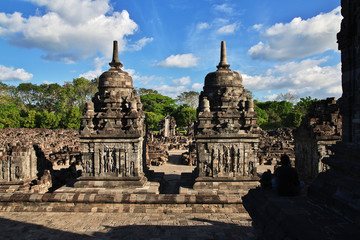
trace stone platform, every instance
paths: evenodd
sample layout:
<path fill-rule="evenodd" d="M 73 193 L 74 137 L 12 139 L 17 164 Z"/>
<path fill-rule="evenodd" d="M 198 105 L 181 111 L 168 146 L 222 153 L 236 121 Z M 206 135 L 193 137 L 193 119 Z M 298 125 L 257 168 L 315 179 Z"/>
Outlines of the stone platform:
<path fill-rule="evenodd" d="M 245 212 L 242 203 L 241 195 L 237 195 L 219 194 L 215 192 L 203 194 L 156 194 L 157 187 L 149 185 L 144 188 L 140 188 L 135 191 L 131 191 L 94 188 L 81 188 L 81 189 L 66 187 L 61 188 L 52 193 L 38 194 L 40 193 L 20 193 L 16 192 L 8 193 L 0 193 L 0 211 L 42 212 L 127 212 L 148 213 L 152 212 L 163 213 L 216 213 L 237 212 L 241 213 Z"/>

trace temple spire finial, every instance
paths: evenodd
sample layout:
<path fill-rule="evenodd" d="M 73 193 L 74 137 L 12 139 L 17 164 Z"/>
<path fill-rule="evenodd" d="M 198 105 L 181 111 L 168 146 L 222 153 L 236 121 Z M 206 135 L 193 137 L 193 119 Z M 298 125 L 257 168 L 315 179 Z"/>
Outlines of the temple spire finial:
<path fill-rule="evenodd" d="M 112 68 L 120 69 L 123 65 L 119 60 L 118 49 L 118 43 L 117 41 L 113 41 L 113 53 L 112 62 L 109 63 L 109 64 L 111 67 Z"/>
<path fill-rule="evenodd" d="M 221 47 L 220 62 L 218 66 L 216 67 L 219 69 L 229 69 L 230 65 L 227 63 L 226 54 L 226 48 L 225 41 L 222 41 L 221 43 Z"/>

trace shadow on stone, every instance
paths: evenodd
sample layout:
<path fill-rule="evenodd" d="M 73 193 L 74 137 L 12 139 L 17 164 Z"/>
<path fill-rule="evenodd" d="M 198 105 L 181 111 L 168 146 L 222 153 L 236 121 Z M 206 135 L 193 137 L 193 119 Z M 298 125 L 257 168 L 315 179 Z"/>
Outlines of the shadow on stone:
<path fill-rule="evenodd" d="M 223 239 L 256 239 L 255 234 L 252 227 L 240 226 L 236 224 L 230 224 L 198 218 L 190 219 L 197 221 L 201 224 L 208 223 L 207 225 L 190 226 L 173 226 L 169 225 L 165 226 L 157 225 L 137 225 L 119 226 L 115 227 L 111 226 L 101 226 L 108 232 L 96 232 L 90 235 L 74 233 L 49 228 L 41 225 L 26 223 L 0 218 L 0 223 L 2 227 L 0 234 L 0 239 L 15 239 L 19 240 L 24 239 L 30 240 L 35 239 L 57 239 L 61 240 L 66 239 L 147 239 Z M 184 220 L 184 225 L 186 225 L 189 221 Z"/>

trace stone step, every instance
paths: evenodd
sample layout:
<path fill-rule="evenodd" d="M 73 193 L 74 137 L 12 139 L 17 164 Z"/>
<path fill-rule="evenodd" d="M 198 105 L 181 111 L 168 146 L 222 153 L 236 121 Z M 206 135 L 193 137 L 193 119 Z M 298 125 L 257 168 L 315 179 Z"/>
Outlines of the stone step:
<path fill-rule="evenodd" d="M 103 203 L 90 203 L 50 202 L 0 202 L 0 212 L 90 212 L 127 213 L 200 213 L 239 213 L 238 217 L 242 217 L 250 219 L 249 215 L 241 204 L 176 204 L 172 203 L 166 204 L 147 204 L 143 203 L 139 204 L 129 204 L 115 203 L 111 204 Z"/>

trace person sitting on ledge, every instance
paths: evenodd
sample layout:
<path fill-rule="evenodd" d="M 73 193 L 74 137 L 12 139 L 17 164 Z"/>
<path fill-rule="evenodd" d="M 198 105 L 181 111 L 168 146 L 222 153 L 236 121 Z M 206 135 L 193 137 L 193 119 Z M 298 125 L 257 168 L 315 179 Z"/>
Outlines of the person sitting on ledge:
<path fill-rule="evenodd" d="M 261 183 L 261 187 L 265 189 L 271 189 L 272 187 L 272 174 L 269 168 L 267 171 L 262 174 L 260 182 Z"/>
<path fill-rule="evenodd" d="M 282 155 L 280 160 L 281 167 L 277 168 L 274 173 L 273 189 L 276 189 L 279 195 L 284 196 L 293 196 L 297 195 L 300 191 L 301 190 L 301 186 L 298 175 L 296 169 L 291 167 L 290 159 L 288 155 L 284 154 L 285 155 Z"/>

